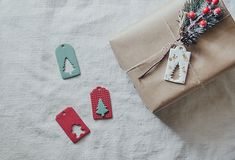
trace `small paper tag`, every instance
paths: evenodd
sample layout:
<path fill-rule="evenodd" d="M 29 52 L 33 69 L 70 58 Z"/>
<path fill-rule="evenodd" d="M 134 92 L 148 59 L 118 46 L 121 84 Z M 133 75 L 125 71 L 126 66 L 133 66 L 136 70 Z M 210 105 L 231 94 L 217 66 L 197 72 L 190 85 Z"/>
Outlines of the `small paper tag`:
<path fill-rule="evenodd" d="M 56 120 L 73 143 L 77 143 L 79 140 L 85 136 L 90 133 L 90 131 L 89 129 L 74 110 L 72 107 L 69 107 L 67 108 L 61 112 L 56 116 Z M 81 130 L 80 131 L 76 131 L 77 128 Z M 81 133 L 78 133 L 79 132 Z M 77 135 L 78 134 L 80 135 Z"/>
<path fill-rule="evenodd" d="M 186 79 L 187 75 L 188 67 L 191 55 L 191 52 L 186 51 L 186 48 L 183 46 L 178 46 L 175 48 L 170 49 L 169 57 L 168 58 L 167 66 L 164 77 L 165 80 L 168 81 L 181 84 L 185 84 Z M 179 70 L 179 71 L 176 79 L 175 80 L 174 75 L 178 66 Z"/>
<path fill-rule="evenodd" d="M 91 101 L 92 107 L 92 112 L 94 120 L 104 119 L 108 119 L 112 118 L 112 111 L 110 95 L 108 90 L 104 88 L 100 87 L 96 87 L 90 94 Z"/>
<path fill-rule="evenodd" d="M 58 46 L 56 50 L 56 56 L 58 64 L 62 78 L 65 79 L 71 78 L 76 76 L 80 75 L 80 68 L 78 64 L 78 63 L 74 49 L 71 45 L 67 44 L 63 44 L 59 46 Z"/>

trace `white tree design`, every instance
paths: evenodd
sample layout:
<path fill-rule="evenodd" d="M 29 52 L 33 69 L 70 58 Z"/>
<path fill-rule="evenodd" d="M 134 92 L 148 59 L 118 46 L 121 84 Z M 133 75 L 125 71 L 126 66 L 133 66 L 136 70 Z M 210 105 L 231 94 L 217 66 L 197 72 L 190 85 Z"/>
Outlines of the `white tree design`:
<path fill-rule="evenodd" d="M 66 72 L 70 74 L 71 74 L 74 69 L 73 65 L 71 63 L 68 59 L 69 58 L 65 58 L 64 68 L 64 72 Z"/>
<path fill-rule="evenodd" d="M 78 125 L 73 125 L 72 128 L 72 132 L 75 133 L 77 138 L 82 134 L 83 134 L 86 132 L 80 128 L 82 127 Z"/>

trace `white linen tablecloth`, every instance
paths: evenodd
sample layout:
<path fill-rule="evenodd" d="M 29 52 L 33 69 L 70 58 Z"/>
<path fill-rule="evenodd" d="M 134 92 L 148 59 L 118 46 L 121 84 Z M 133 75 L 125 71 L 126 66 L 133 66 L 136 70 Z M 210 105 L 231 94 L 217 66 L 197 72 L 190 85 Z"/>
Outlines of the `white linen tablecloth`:
<path fill-rule="evenodd" d="M 16 0 L 0 0 L 0 7 L 0 102 L 0 160 L 91 160 L 96 159 L 101 160 L 127 160 L 132 159 L 147 160 L 230 160 L 235 159 L 235 69 L 231 70 L 219 77 L 206 88 L 197 91 L 178 102 L 174 106 L 163 111 L 156 116 L 149 112 L 143 104 L 126 74 L 121 70 L 113 54 L 109 44 L 109 39 L 130 25 L 153 13 L 171 2 L 162 0 L 26 0 L 22 1 Z M 91 134 L 87 136 L 75 145 L 70 141 L 55 120 L 56 114 L 63 110 L 66 106 L 73 106 L 78 113 L 91 130 Z M 67 80 L 61 80 L 55 56 L 55 48 L 62 43 L 69 43 L 75 48 L 82 74 L 78 77 Z M 112 120 L 94 121 L 92 117 L 89 92 L 98 85 L 104 86 L 110 89 L 114 116 Z M 235 16 L 235 1 L 227 0 L 227 5 Z"/>

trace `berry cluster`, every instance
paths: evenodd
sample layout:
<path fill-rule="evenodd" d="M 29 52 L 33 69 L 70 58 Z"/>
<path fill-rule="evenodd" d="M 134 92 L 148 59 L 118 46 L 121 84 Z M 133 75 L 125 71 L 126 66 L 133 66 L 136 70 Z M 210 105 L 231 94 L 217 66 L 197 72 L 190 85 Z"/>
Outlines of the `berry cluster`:
<path fill-rule="evenodd" d="M 207 4 L 207 5 L 202 11 L 202 15 L 212 14 L 216 15 L 216 16 L 221 14 L 222 11 L 220 7 L 215 7 L 218 5 L 219 1 L 220 0 L 206 0 Z M 200 15 L 198 15 L 193 11 L 191 11 L 187 13 L 187 17 L 192 20 L 194 20 L 198 16 Z M 207 26 L 207 20 L 202 17 L 198 23 L 200 27 L 204 27 L 203 28 Z"/>
<path fill-rule="evenodd" d="M 180 40 L 184 45 L 188 45 L 195 44 L 197 41 L 200 35 L 207 31 L 210 28 L 214 27 L 217 23 L 221 21 L 223 14 L 219 0 L 187 0 L 184 7 L 180 12 L 179 16 L 180 20 L 179 19 L 180 25 Z"/>

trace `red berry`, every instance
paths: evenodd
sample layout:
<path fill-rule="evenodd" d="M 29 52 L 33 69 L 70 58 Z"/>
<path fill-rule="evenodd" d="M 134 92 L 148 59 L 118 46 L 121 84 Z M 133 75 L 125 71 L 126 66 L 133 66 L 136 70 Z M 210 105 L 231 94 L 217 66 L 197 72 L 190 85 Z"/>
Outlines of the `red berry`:
<path fill-rule="evenodd" d="M 203 9 L 203 13 L 206 14 L 208 14 L 210 12 L 210 8 L 208 7 L 207 7 Z"/>
<path fill-rule="evenodd" d="M 212 0 L 206 0 L 207 3 L 211 3 Z"/>
<path fill-rule="evenodd" d="M 188 18 L 193 19 L 197 16 L 196 15 L 195 12 L 191 11 L 187 14 L 187 16 Z"/>
<path fill-rule="evenodd" d="M 200 27 L 204 28 L 205 27 L 207 26 L 207 21 L 205 20 L 201 20 L 199 23 Z"/>
<path fill-rule="evenodd" d="M 219 0 L 212 0 L 212 4 L 215 5 L 217 5 L 219 2 Z"/>
<path fill-rule="evenodd" d="M 214 9 L 214 14 L 218 14 L 217 15 L 221 14 L 222 11 L 221 8 L 217 7 L 218 8 Z"/>

